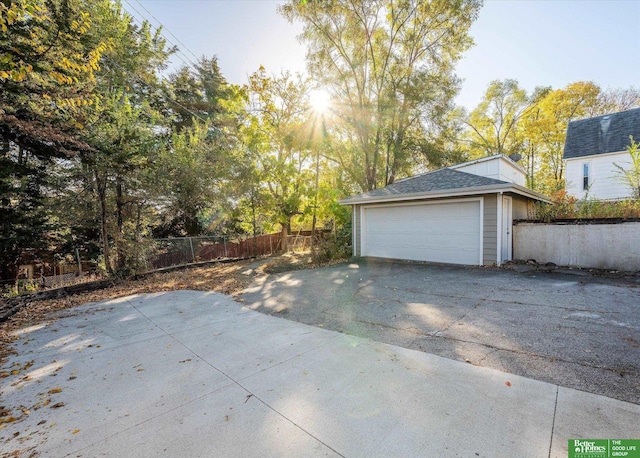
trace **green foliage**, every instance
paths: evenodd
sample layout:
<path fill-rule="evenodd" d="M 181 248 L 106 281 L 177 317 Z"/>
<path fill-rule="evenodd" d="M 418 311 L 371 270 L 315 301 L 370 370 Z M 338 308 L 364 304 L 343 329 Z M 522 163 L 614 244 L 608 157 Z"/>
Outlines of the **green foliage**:
<path fill-rule="evenodd" d="M 627 148 L 631 161 L 629 167 L 624 167 L 615 163 L 614 164 L 617 170 L 620 181 L 626 185 L 631 189 L 631 196 L 633 199 L 640 200 L 640 143 L 635 142 L 632 136 L 629 137 L 630 144 Z"/>
<path fill-rule="evenodd" d="M 563 153 L 568 123 L 573 120 L 605 114 L 640 106 L 640 91 L 632 89 L 624 90 L 609 89 L 604 91 L 593 82 L 576 82 L 556 91 L 549 87 L 537 87 L 529 97 L 514 80 L 497 81 L 490 82 L 483 100 L 465 119 L 467 129 L 461 136 L 471 157 L 479 157 L 487 155 L 519 153 L 522 157 L 521 164 L 527 172 L 527 185 L 531 188 L 546 194 L 551 194 L 564 189 L 565 183 Z"/>
<path fill-rule="evenodd" d="M 509 155 L 521 152 L 523 148 L 521 133 L 518 128 L 520 120 L 530 108 L 529 99 L 525 90 L 521 89 L 516 80 L 507 79 L 503 81 L 495 80 L 490 83 L 480 104 L 471 113 L 467 122 L 469 127 L 467 139 L 469 146 L 469 154 L 472 159 L 499 154 Z"/>
<path fill-rule="evenodd" d="M 352 227 L 350 222 L 340 226 L 337 232 L 332 232 L 325 236 L 324 240 L 314 247 L 312 254 L 312 259 L 317 263 L 323 263 L 335 260 L 341 260 L 350 258 L 352 255 Z"/>
<path fill-rule="evenodd" d="M 428 146 L 443 145 L 436 140 L 448 130 L 446 120 L 458 87 L 458 81 L 453 72 L 455 64 L 472 43 L 467 31 L 477 16 L 481 2 L 474 0 L 451 1 L 447 0 L 424 1 L 414 0 L 399 2 L 338 0 L 327 2 L 304 2 L 289 0 L 279 10 L 288 20 L 303 22 L 302 40 L 308 44 L 307 60 L 311 76 L 332 93 L 334 105 L 333 110 L 340 120 L 337 129 L 344 145 L 333 150 L 333 160 L 346 170 L 361 190 L 366 191 L 391 183 L 398 177 L 410 173 L 414 152 L 428 151 Z"/>
<path fill-rule="evenodd" d="M 19 266 L 26 258 L 38 259 L 47 245 L 51 228 L 49 224 L 45 198 L 43 190 L 47 183 L 46 168 L 42 161 L 12 143 L 0 144 L 0 207 L 2 215 L 0 223 L 0 279 L 15 279 Z"/>
<path fill-rule="evenodd" d="M 193 236 L 201 234 L 204 230 L 203 223 L 198 217 L 205 211 L 212 210 L 212 206 L 221 200 L 220 187 L 226 164 L 227 152 L 223 142 L 218 141 L 210 124 L 193 121 L 190 127 L 183 127 L 180 132 L 176 132 L 171 136 L 170 147 L 161 151 L 155 172 L 157 176 L 157 183 L 161 184 L 162 194 L 167 201 L 167 205 L 162 215 L 168 220 L 164 227 L 171 228 L 161 235 L 168 236 Z"/>
<path fill-rule="evenodd" d="M 107 40 L 90 40 L 91 18 L 86 9 L 87 4 L 79 0 L 23 0 L 8 2 L 0 2 L 0 115 L 0 133 L 5 141 L 11 141 L 41 157 L 72 155 L 87 148 L 85 144 L 75 136 L 83 126 L 85 108 L 95 100 L 92 94 L 100 57 L 109 47 Z"/>
<path fill-rule="evenodd" d="M 247 92 L 250 103 L 247 121 L 240 131 L 240 137 L 245 146 L 242 150 L 243 158 L 243 166 L 237 172 L 246 179 L 244 188 L 240 192 L 244 195 L 243 204 L 250 206 L 251 222 L 255 219 L 255 207 L 258 200 L 262 205 L 261 210 L 268 215 L 272 223 L 281 225 L 284 230 L 290 230 L 292 217 L 303 214 L 305 204 L 311 195 L 313 176 L 310 170 L 312 162 L 312 138 L 306 128 L 308 120 L 308 101 L 309 85 L 300 75 L 294 77 L 287 73 L 277 76 L 268 76 L 264 68 L 251 75 Z"/>

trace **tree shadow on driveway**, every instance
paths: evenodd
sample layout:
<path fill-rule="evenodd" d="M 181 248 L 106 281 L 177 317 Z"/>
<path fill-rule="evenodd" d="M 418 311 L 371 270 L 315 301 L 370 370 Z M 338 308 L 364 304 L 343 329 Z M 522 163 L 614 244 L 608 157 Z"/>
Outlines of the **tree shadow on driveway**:
<path fill-rule="evenodd" d="M 639 404 L 640 396 L 640 289 L 632 285 L 596 279 L 545 273 L 520 274 L 495 268 L 440 266 L 367 260 L 328 267 L 259 277 L 240 297 L 247 307 L 265 313 L 324 328 L 417 350 L 448 358 Z"/>

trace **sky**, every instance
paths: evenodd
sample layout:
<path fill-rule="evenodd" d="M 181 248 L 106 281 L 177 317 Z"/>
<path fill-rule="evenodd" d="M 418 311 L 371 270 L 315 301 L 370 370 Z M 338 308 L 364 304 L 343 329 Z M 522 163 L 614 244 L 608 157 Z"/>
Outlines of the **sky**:
<path fill-rule="evenodd" d="M 471 110 L 479 103 L 488 84 L 495 79 L 515 78 L 529 93 L 537 86 L 550 86 L 557 90 L 575 81 L 592 81 L 604 88 L 640 88 L 640 0 L 486 0 L 478 19 L 469 31 L 475 43 L 458 64 L 456 73 L 464 82 L 455 103 Z M 230 83 L 245 84 L 249 75 L 263 65 L 270 74 L 286 70 L 294 72 L 305 72 L 305 47 L 296 39 L 302 28 L 300 24 L 291 24 L 276 12 L 278 0 L 122 0 L 124 8 L 137 20 L 146 19 L 154 26 L 164 26 L 163 36 L 182 50 L 172 60 L 172 65 L 177 66 L 196 61 L 199 56 L 217 56 L 221 70 Z"/>

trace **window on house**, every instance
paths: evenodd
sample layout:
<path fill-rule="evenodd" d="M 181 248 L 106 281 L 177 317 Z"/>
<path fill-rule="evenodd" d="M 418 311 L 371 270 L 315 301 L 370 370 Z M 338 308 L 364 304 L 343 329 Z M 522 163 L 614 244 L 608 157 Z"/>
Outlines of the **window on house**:
<path fill-rule="evenodd" d="M 588 190 L 588 189 L 590 185 L 589 175 L 590 169 L 590 164 L 588 163 L 583 163 L 583 190 Z"/>

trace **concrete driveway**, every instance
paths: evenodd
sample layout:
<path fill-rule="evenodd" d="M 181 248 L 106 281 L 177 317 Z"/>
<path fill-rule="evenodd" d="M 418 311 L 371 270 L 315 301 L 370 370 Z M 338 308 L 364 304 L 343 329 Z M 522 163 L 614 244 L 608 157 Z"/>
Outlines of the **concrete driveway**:
<path fill-rule="evenodd" d="M 640 405 L 640 289 L 639 285 L 592 277 L 538 273 L 521 274 L 494 268 L 465 268 L 365 260 L 355 263 L 311 270 L 303 270 L 262 278 L 242 296 L 245 305 L 255 310 L 308 324 L 396 345 L 448 358 L 635 403 Z"/>
<path fill-rule="evenodd" d="M 67 310 L 57 320 L 21 330 L 15 345 L 20 354 L 12 357 L 0 382 L 0 456 L 107 457 L 313 457 L 318 456 L 379 457 L 566 457 L 569 438 L 640 438 L 640 406 L 445 358 L 298 323 L 249 310 L 225 296 L 214 293 L 180 291 L 127 297 Z M 357 269 L 345 266 L 315 272 L 318 277 L 349 272 L 349 279 Z M 302 272 L 280 279 L 293 287 Z"/>

